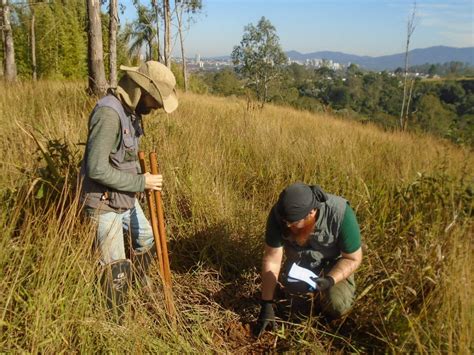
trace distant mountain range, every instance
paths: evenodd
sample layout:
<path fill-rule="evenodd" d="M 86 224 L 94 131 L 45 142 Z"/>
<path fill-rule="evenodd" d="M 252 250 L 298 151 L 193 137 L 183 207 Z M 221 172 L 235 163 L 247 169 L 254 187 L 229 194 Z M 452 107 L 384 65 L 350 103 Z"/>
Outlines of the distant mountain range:
<path fill-rule="evenodd" d="M 326 59 L 343 64 L 354 63 L 359 65 L 364 68 L 372 70 L 391 70 L 404 66 L 404 61 L 405 53 L 396 54 L 376 57 L 354 55 L 338 52 L 325 51 L 303 54 L 296 51 L 288 51 L 287 56 L 294 60 L 299 60 L 303 61 L 307 59 Z M 453 61 L 457 61 L 474 65 L 474 47 L 460 48 L 441 46 L 436 46 L 422 49 L 416 49 L 409 51 L 409 65 L 419 65 L 427 63 L 433 64 Z"/>
<path fill-rule="evenodd" d="M 379 71 L 380 70 L 393 70 L 399 67 L 404 67 L 404 53 L 376 57 L 352 55 L 340 52 L 324 51 L 303 54 L 294 50 L 286 52 L 287 56 L 293 60 L 304 61 L 307 59 L 325 59 L 342 64 L 354 63 L 366 69 Z M 430 48 L 416 49 L 409 51 L 409 66 L 420 65 L 427 63 L 433 64 L 440 63 L 444 63 L 452 61 L 457 61 L 474 65 L 474 47 L 459 48 L 444 46 L 435 46 Z M 230 56 L 218 58 L 222 60 Z"/>

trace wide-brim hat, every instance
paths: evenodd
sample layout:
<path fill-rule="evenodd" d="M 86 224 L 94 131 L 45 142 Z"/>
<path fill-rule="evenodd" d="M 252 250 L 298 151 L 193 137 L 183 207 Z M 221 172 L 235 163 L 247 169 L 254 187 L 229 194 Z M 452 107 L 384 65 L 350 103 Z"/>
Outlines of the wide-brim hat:
<path fill-rule="evenodd" d="M 176 84 L 176 80 L 174 75 L 171 70 L 161 63 L 154 61 L 150 61 L 141 64 L 139 67 L 130 67 L 121 65 L 120 69 L 126 72 L 128 76 L 144 90 L 152 96 L 157 102 L 161 103 L 165 112 L 170 113 L 174 111 L 178 106 L 178 101 L 175 88 Z"/>

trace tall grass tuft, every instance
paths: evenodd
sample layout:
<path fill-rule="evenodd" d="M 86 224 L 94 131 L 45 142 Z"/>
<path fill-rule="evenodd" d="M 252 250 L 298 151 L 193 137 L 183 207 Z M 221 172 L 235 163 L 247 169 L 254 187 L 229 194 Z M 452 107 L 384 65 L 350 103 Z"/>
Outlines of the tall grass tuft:
<path fill-rule="evenodd" d="M 97 281 L 100 273 L 93 245 L 94 230 L 82 217 L 75 180 L 87 132 L 87 119 L 95 100 L 86 96 L 84 83 L 47 82 L 0 86 L 1 214 L 0 343 L 1 352 L 149 352 L 153 351 L 220 352 L 280 351 L 421 352 L 445 352 L 468 353 L 472 348 L 472 229 L 473 153 L 426 135 L 384 132 L 375 127 L 271 105 L 262 110 L 249 109 L 244 101 L 182 93 L 178 110 L 171 115 L 155 114 L 145 117 L 145 136 L 142 147 L 146 152 L 156 150 L 165 180 L 164 202 L 178 318 L 175 323 L 168 321 L 154 268 L 155 293 L 132 287 L 124 324 L 119 325 L 108 319 Z M 358 295 L 353 310 L 343 319 L 329 326 L 316 317 L 298 325 L 282 321 L 278 330 L 269 338 L 253 342 L 245 325 L 256 318 L 264 226 L 269 209 L 287 184 L 298 180 L 321 185 L 326 191 L 347 197 L 356 211 L 364 238 L 364 261 L 356 276 Z M 44 146 L 42 151 L 32 135 Z M 51 163 L 59 173 L 51 173 Z"/>

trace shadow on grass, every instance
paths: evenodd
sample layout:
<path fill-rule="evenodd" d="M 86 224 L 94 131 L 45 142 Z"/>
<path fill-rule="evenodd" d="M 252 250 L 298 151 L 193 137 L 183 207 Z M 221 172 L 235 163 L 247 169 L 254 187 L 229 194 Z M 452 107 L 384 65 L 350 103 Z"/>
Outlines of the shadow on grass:
<path fill-rule="evenodd" d="M 185 272 L 190 270 L 199 265 L 218 270 L 224 282 L 229 282 L 237 279 L 251 270 L 260 267 L 261 259 L 261 254 L 260 247 L 255 245 L 255 240 L 248 235 L 231 232 L 230 228 L 226 222 L 220 222 L 198 231 L 188 237 L 175 240 L 170 240 L 169 244 L 171 267 L 174 271 L 181 272 Z"/>
<path fill-rule="evenodd" d="M 290 344 L 302 346 L 301 339 L 322 344 L 335 351 L 364 352 L 375 352 L 386 349 L 386 345 L 377 340 L 371 333 L 373 327 L 367 317 L 359 317 L 361 312 L 351 312 L 348 317 L 331 322 L 327 322 L 317 315 L 310 325 L 304 321 L 296 322 L 287 320 L 280 311 L 278 315 L 285 325 L 287 340 L 279 339 L 277 348 L 273 348 L 275 336 L 267 332 L 265 338 L 257 340 L 250 335 L 260 309 L 260 271 L 263 242 L 256 241 L 254 236 L 235 232 L 235 228 L 222 221 L 187 236 L 171 240 L 169 244 L 171 266 L 173 273 L 187 275 L 186 279 L 190 284 L 184 286 L 190 294 L 196 289 L 198 294 L 191 297 L 198 305 L 218 306 L 238 316 L 224 326 L 218 327 L 220 319 L 216 318 L 216 332 L 233 348 L 248 347 L 245 349 L 258 349 L 264 352 L 272 350 L 287 351 Z M 280 289 L 276 298 L 284 298 Z M 304 324 L 309 325 L 309 330 Z M 360 307 L 359 303 L 354 307 Z"/>
<path fill-rule="evenodd" d="M 209 291 L 209 297 L 225 309 L 233 311 L 241 317 L 243 322 L 249 322 L 254 319 L 254 315 L 258 301 L 260 284 L 259 273 L 261 262 L 262 246 L 249 235 L 234 232 L 226 222 L 222 221 L 197 232 L 188 237 L 177 240 L 171 240 L 169 246 L 172 272 L 184 273 L 201 268 L 217 271 L 219 281 L 222 286 L 217 292 Z"/>

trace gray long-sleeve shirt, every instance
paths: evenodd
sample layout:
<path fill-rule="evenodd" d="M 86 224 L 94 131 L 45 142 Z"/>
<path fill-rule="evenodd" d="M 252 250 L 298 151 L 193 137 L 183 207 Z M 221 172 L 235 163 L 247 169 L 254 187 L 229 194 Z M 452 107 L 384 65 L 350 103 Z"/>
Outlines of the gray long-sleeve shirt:
<path fill-rule="evenodd" d="M 121 139 L 121 131 L 120 118 L 113 108 L 103 107 L 98 109 L 90 120 L 89 133 L 87 144 L 87 174 L 90 178 L 103 185 L 119 191 L 134 192 L 139 192 L 144 191 L 145 185 L 145 179 L 144 175 L 134 175 L 120 171 L 112 166 L 109 161 L 109 155 L 118 150 Z"/>

